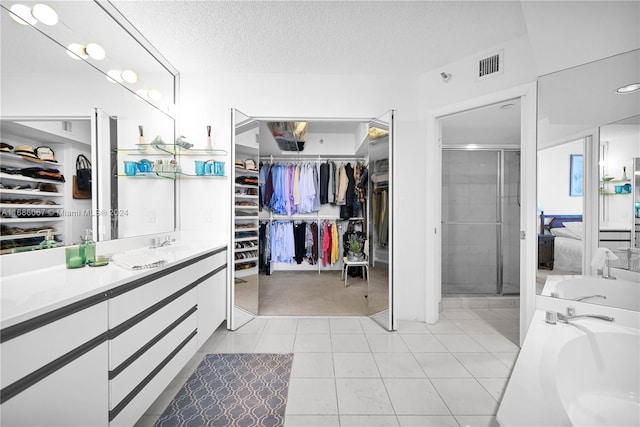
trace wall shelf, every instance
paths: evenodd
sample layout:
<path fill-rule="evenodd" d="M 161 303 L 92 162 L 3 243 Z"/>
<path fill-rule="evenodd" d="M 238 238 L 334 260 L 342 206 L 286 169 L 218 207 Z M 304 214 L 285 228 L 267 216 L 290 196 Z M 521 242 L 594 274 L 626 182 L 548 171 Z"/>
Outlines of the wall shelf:
<path fill-rule="evenodd" d="M 4 189 L 0 189 L 0 195 L 18 195 L 22 196 L 22 195 L 42 197 L 63 197 L 63 193 L 44 192 L 36 190 L 18 190 Z"/>
<path fill-rule="evenodd" d="M 204 156 L 208 155 L 215 156 L 227 155 L 228 151 L 221 149 L 203 149 L 193 148 L 185 149 L 178 146 L 170 145 L 161 146 L 152 144 L 136 144 L 136 147 L 130 148 L 119 148 L 115 150 L 116 152 L 129 155 L 177 156 L 175 155 L 184 156 Z"/>

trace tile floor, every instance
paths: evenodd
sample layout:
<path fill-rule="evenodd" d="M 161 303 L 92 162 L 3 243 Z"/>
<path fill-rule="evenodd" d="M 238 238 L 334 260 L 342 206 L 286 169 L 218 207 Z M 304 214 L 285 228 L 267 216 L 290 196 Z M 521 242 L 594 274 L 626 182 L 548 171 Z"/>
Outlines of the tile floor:
<path fill-rule="evenodd" d="M 232 333 L 220 327 L 203 346 L 140 420 L 135 427 L 151 426 L 157 419 L 205 354 L 228 352 L 294 352 L 294 356 L 286 414 L 286 426 L 497 426 L 495 414 L 520 348 L 498 330 L 513 330 L 515 308 L 451 308 L 443 310 L 440 321 L 432 326 L 421 322 L 399 321 L 397 332 L 387 333 L 368 317 L 260 317 Z"/>

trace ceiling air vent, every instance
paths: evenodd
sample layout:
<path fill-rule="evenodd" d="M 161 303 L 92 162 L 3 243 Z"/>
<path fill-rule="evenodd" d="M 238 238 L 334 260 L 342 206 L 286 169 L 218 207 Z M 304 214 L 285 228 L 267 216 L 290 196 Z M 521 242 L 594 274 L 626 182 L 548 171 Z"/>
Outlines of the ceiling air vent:
<path fill-rule="evenodd" d="M 492 76 L 500 74 L 503 72 L 503 55 L 502 51 L 493 54 L 489 56 L 479 59 L 478 64 L 478 69 L 477 75 L 478 79 L 483 79 Z"/>

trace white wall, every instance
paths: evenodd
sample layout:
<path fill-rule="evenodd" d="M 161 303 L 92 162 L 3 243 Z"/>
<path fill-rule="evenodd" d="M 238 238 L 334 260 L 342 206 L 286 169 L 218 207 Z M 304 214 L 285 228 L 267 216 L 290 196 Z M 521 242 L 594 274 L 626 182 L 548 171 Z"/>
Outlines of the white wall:
<path fill-rule="evenodd" d="M 230 109 L 234 107 L 251 116 L 286 117 L 377 117 L 389 109 L 396 109 L 396 161 L 395 260 L 396 312 L 399 319 L 425 319 L 425 301 L 428 278 L 425 263 L 433 259 L 434 253 L 426 249 L 427 228 L 434 226 L 431 210 L 439 201 L 434 200 L 434 192 L 425 187 L 430 171 L 427 163 L 426 118 L 428 110 L 536 80 L 536 73 L 527 39 L 522 38 L 501 46 L 505 51 L 505 73 L 497 77 L 479 82 L 473 77 L 477 55 L 441 68 L 453 74 L 453 80 L 446 85 L 441 83 L 438 70 L 421 76 L 329 75 L 288 75 L 266 74 L 238 75 L 181 74 L 181 109 L 179 113 L 180 131 L 196 144 L 204 144 L 206 124 L 210 124 L 215 148 L 230 149 Z M 207 181 L 203 182 L 180 182 L 180 230 L 196 230 L 216 236 L 229 236 L 229 181 Z"/>
<path fill-rule="evenodd" d="M 583 154 L 583 147 L 584 141 L 582 139 L 548 148 L 538 151 L 538 200 L 545 214 L 583 214 L 583 197 L 571 197 L 569 189 L 570 159 L 570 154 Z"/>

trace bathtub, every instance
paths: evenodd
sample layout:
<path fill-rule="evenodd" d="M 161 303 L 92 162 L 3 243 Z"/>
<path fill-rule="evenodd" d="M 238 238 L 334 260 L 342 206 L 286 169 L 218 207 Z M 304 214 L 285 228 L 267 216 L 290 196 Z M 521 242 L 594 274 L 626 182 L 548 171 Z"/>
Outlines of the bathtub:
<path fill-rule="evenodd" d="M 589 303 L 632 310 L 636 311 L 640 311 L 640 283 L 635 282 L 619 278 L 615 280 L 605 279 L 595 276 L 548 276 L 547 281 L 542 292 L 543 296 L 551 296 L 551 292 L 558 293 L 558 298 L 567 299 L 573 299 L 586 296 L 597 295 L 604 295 L 607 299 L 589 299 L 585 301 Z"/>
<path fill-rule="evenodd" d="M 537 310 L 513 371 L 496 418 L 502 426 L 640 426 L 640 334 L 638 329 L 594 319 L 583 319 L 552 325 L 545 323 L 545 311 Z"/>

